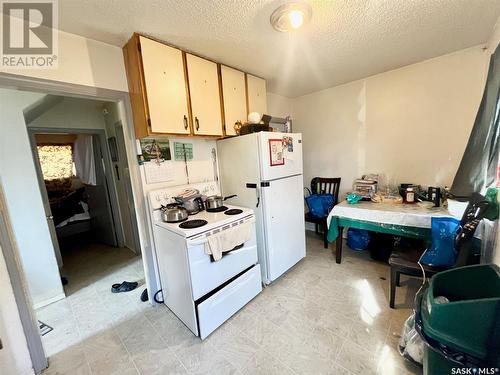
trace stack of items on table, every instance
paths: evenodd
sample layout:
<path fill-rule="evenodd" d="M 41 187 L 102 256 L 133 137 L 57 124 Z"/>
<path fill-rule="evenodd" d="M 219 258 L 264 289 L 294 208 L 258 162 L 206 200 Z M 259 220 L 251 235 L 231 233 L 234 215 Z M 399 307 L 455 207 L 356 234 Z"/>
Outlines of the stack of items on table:
<path fill-rule="evenodd" d="M 376 174 L 366 174 L 368 175 L 363 175 L 361 179 L 356 179 L 353 184 L 353 193 L 359 196 L 364 200 L 370 200 L 373 194 L 377 193 L 378 189 L 378 184 L 379 176 Z"/>

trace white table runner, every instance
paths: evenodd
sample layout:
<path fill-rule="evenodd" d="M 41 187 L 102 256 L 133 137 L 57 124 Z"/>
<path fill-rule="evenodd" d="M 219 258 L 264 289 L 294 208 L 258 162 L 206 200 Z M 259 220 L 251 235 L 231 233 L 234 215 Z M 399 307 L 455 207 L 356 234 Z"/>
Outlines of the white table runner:
<path fill-rule="evenodd" d="M 460 218 L 450 214 L 446 208 L 440 207 L 432 207 L 430 202 L 421 202 L 413 204 L 393 203 L 386 202 L 380 203 L 375 203 L 367 201 L 361 201 L 355 204 L 350 204 L 346 201 L 342 201 L 333 208 L 330 213 L 327 220 L 329 226 L 332 216 L 354 220 L 386 224 L 424 228 L 431 228 L 431 217 L 449 217 Z"/>

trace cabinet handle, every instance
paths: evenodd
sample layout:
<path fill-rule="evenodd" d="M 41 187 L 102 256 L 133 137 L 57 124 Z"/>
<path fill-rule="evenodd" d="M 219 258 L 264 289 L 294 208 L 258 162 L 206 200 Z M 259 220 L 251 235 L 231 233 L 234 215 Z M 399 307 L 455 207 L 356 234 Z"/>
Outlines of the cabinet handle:
<path fill-rule="evenodd" d="M 184 123 L 184 127 L 186 131 L 188 128 L 188 124 L 187 117 L 185 114 L 183 119 Z"/>
<path fill-rule="evenodd" d="M 199 130 L 200 125 L 199 127 L 199 121 L 197 117 L 195 117 L 195 120 L 196 130 Z"/>

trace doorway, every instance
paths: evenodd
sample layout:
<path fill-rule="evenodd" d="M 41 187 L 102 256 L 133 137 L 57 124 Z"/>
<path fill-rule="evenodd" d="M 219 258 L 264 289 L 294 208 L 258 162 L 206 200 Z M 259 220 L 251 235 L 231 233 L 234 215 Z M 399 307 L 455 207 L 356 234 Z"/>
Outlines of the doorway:
<path fill-rule="evenodd" d="M 128 193 L 131 189 L 127 157 L 123 155 L 124 143 L 123 129 L 110 129 L 106 124 L 104 106 L 110 107 L 113 103 L 66 97 L 59 100 L 43 100 L 43 114 L 38 108 L 33 116 L 34 108 L 25 115 L 30 144 L 48 226 L 51 236 L 65 298 L 34 307 L 46 356 L 53 358 L 105 331 L 115 320 L 117 316 L 141 305 L 139 294 L 144 288 L 145 279 L 139 249 L 136 245 L 137 221 L 133 208 L 133 197 Z M 111 296 L 111 286 L 124 281 L 137 282 L 137 289 L 124 296 Z M 98 124 L 86 123 L 90 120 L 98 120 Z"/>
<path fill-rule="evenodd" d="M 57 263 L 54 255 L 52 260 L 46 258 L 46 251 L 53 253 L 48 227 L 43 208 L 40 190 L 35 187 L 37 180 L 24 116 L 31 103 L 41 98 L 53 95 L 61 95 L 90 100 L 104 100 L 115 109 L 114 123 L 118 120 L 122 121 L 125 141 L 125 158 L 128 162 L 129 191 L 133 201 L 130 205 L 136 235 L 135 242 L 135 251 L 142 256 L 142 264 L 134 266 L 137 272 L 145 275 L 147 287 L 155 291 L 161 288 L 152 270 L 153 263 L 147 232 L 147 213 L 140 173 L 136 160 L 136 140 L 132 119 L 132 111 L 128 92 L 99 88 L 91 88 L 81 85 L 38 78 L 21 76 L 0 72 L 0 92 L 2 112 L 0 148 L 4 157 L 0 162 L 0 185 L 4 187 L 7 219 L 11 226 L 16 245 L 11 248 L 7 246 L 1 249 L 6 260 L 19 260 L 19 265 L 14 261 L 7 261 L 7 268 L 14 291 L 34 371 L 38 374 L 46 368 L 49 355 L 45 353 L 35 316 L 34 308 L 36 301 L 28 294 L 33 294 L 33 290 L 47 289 L 49 281 L 52 293 L 63 289 L 56 285 L 41 274 L 29 275 L 22 261 L 23 255 L 35 262 L 35 269 L 41 265 L 52 263 L 57 270 Z M 108 301 L 95 301 L 90 295 L 88 301 L 82 301 L 81 305 L 87 305 L 87 321 L 92 318 L 95 327 L 103 322 L 95 317 L 102 314 L 92 311 L 100 303 L 115 307 L 116 313 L 111 312 L 115 321 L 122 319 L 134 307 L 135 297 L 124 294 L 112 295 L 119 298 L 120 302 L 109 301 L 110 293 L 100 295 Z M 73 365 L 77 366 L 83 355 L 74 351 L 77 347 L 81 350 L 81 345 L 75 345 L 66 351 L 76 359 Z M 55 356 L 50 356 L 51 368 L 57 367 Z"/>
<path fill-rule="evenodd" d="M 74 244 L 82 241 L 116 247 L 123 247 L 122 233 L 117 233 L 121 225 L 119 215 L 113 215 L 112 198 L 110 192 L 110 179 L 105 176 L 105 163 L 100 139 L 102 134 L 90 132 L 85 133 L 62 129 L 56 132 L 45 129 L 30 128 L 29 131 L 35 165 L 46 214 L 50 229 L 53 234 L 52 238 L 59 269 L 63 268 L 64 264 L 62 247 L 68 251 Z"/>

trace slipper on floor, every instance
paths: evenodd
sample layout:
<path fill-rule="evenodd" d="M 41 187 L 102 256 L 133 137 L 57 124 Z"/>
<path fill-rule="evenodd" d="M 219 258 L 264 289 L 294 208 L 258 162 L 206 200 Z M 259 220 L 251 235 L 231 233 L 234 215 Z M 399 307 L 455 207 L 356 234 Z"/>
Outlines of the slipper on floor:
<path fill-rule="evenodd" d="M 147 289 L 148 288 L 144 289 L 142 293 L 141 294 L 140 299 L 143 303 L 144 302 L 148 301 L 148 296 Z"/>
<path fill-rule="evenodd" d="M 112 293 L 128 292 L 137 288 L 138 284 L 137 282 L 130 282 L 124 281 L 123 283 L 119 284 L 113 284 L 111 290 Z"/>

